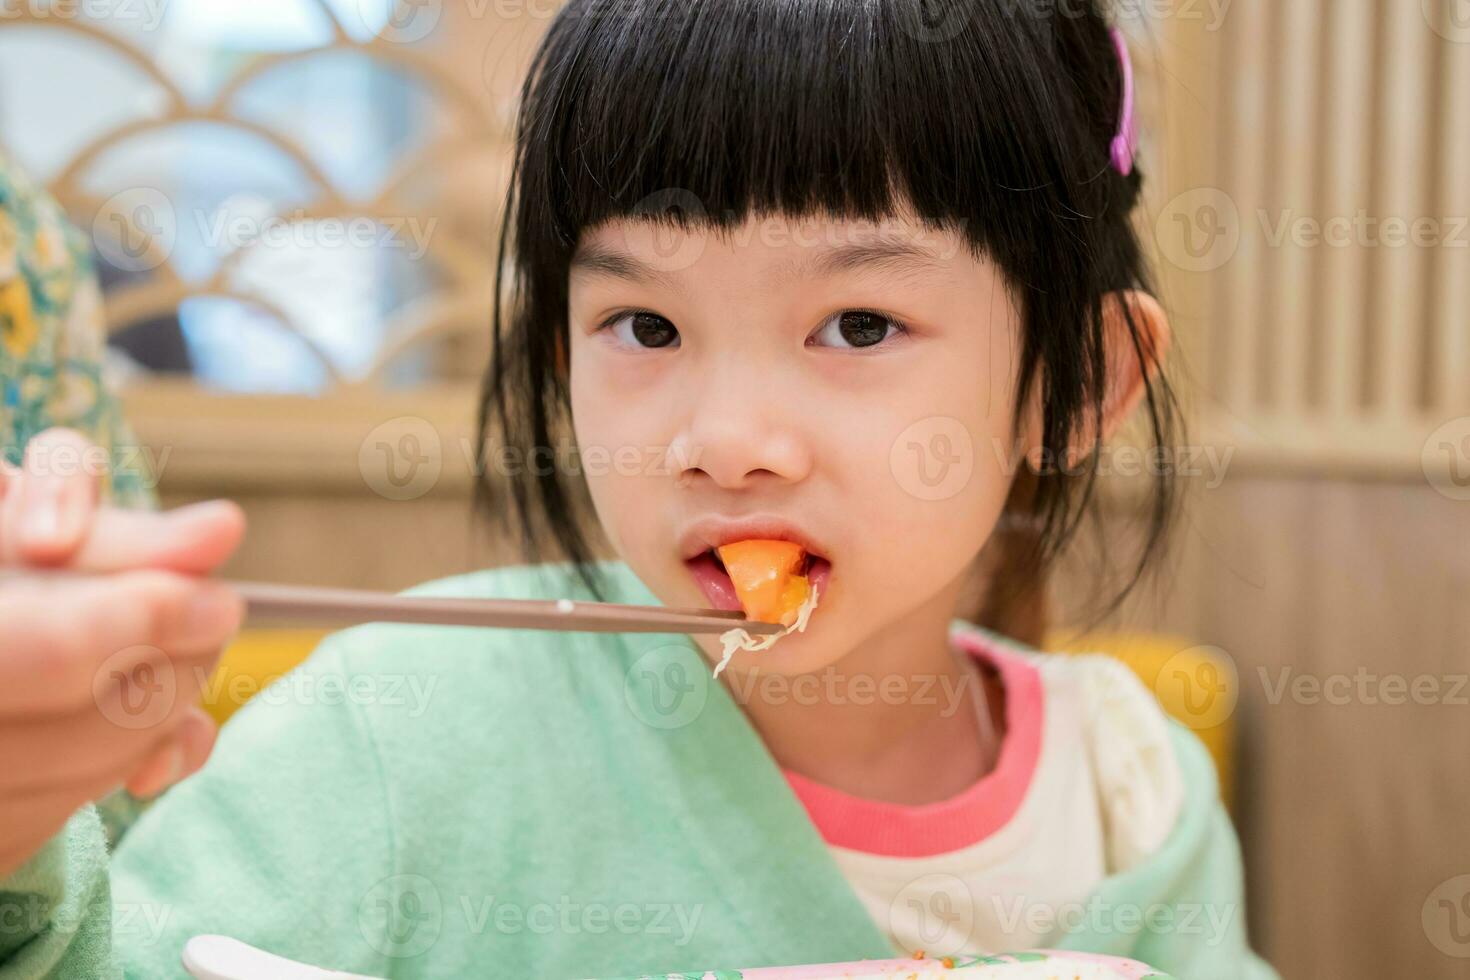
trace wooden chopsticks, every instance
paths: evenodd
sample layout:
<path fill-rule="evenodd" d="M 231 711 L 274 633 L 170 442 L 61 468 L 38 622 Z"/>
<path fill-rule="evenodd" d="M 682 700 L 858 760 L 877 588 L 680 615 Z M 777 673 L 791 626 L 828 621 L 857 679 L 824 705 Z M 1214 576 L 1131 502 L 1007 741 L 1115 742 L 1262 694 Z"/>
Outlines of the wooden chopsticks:
<path fill-rule="evenodd" d="M 739 627 L 754 636 L 782 632 L 781 625 L 748 620 L 740 612 L 714 609 L 693 609 L 579 601 L 567 599 L 545 600 L 461 598 L 406 596 L 388 592 L 221 580 L 245 599 L 247 622 L 260 624 L 339 627 L 374 622 L 385 622 L 582 632 L 659 633 L 721 633 Z M 53 577 L 90 577 L 104 573 L 86 573 L 60 569 L 0 569 L 0 586 L 23 575 Z"/>
<path fill-rule="evenodd" d="M 259 624 L 261 620 L 298 625 L 346 626 L 372 622 L 387 622 L 586 632 L 661 633 L 720 633 L 739 627 L 756 636 L 783 631 L 781 625 L 747 620 L 739 612 L 710 609 L 684 609 L 566 600 L 478 599 L 404 596 L 385 592 L 264 583 L 225 581 L 247 601 L 247 620 Z"/>

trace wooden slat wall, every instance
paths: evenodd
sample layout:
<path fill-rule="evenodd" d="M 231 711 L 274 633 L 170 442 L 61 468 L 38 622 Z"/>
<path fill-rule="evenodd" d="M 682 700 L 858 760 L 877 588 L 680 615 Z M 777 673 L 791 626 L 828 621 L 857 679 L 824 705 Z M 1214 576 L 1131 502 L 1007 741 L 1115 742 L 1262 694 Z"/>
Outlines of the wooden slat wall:
<path fill-rule="evenodd" d="M 1361 53 L 1370 49 L 1375 31 L 1373 5 L 1357 0 L 1335 4 L 1334 16 L 1324 22 L 1326 91 L 1330 96 L 1323 107 L 1324 124 L 1318 144 L 1323 155 L 1321 209 L 1326 214 L 1353 214 L 1369 182 L 1372 149 L 1371 130 L 1372 74 Z M 1317 403 L 1328 417 L 1347 417 L 1357 398 L 1356 370 L 1361 361 L 1364 325 L 1362 284 L 1368 259 L 1363 249 L 1331 249 L 1321 256 L 1315 293 L 1320 299 L 1320 321 L 1333 327 L 1322 330 L 1320 387 L 1326 396 Z"/>
<path fill-rule="evenodd" d="M 1442 250 L 1435 258 L 1429 315 L 1433 324 L 1432 392 L 1435 403 L 1448 405 L 1464 399 L 1470 390 L 1470 250 Z M 1470 103 L 1470 37 L 1463 43 L 1438 46 L 1441 97 L 1434 125 L 1438 138 L 1435 189 L 1447 215 L 1470 216 Z M 1439 27 L 1449 30 L 1450 4 L 1441 4 Z M 1461 26 L 1461 32 L 1470 36 L 1470 27 Z"/>
<path fill-rule="evenodd" d="M 1195 188 L 1215 188 L 1239 213 L 1240 244 L 1231 259 L 1203 273 L 1172 263 L 1160 228 L 1158 266 L 1176 323 L 1196 407 L 1193 426 L 1216 451 L 1235 451 L 1224 485 L 1207 488 L 1193 480 L 1172 558 L 1153 588 L 1138 592 L 1110 625 L 1169 631 L 1227 651 L 1241 678 L 1238 809 L 1255 943 L 1287 978 L 1450 978 L 1470 975 L 1470 921 L 1449 922 L 1457 908 L 1430 901 L 1436 888 L 1470 871 L 1470 786 L 1458 748 L 1470 744 L 1470 714 L 1459 686 L 1470 669 L 1470 503 L 1433 487 L 1422 470 L 1427 439 L 1440 425 L 1470 416 L 1470 255 L 1460 223 L 1470 214 L 1470 26 L 1449 20 L 1454 4 L 1382 0 L 1233 0 L 1218 32 L 1174 4 L 1157 26 L 1166 119 L 1155 119 L 1150 200 L 1156 208 Z M 1272 243 L 1267 236 L 1289 211 L 1292 218 L 1354 220 L 1360 211 L 1377 221 L 1431 219 L 1442 242 L 1430 247 Z M 1381 687 L 1337 705 L 1272 691 L 1283 672 L 1319 683 L 1335 677 L 1426 678 L 1440 687 L 1432 703 L 1383 704 Z M 1079 562 L 1063 570 L 1055 587 L 1059 609 L 1090 590 L 1092 569 Z M 1106 534 L 1125 542 L 1131 514 L 1116 500 Z M 1202 81 L 1198 62 L 1218 69 Z"/>
<path fill-rule="evenodd" d="M 1470 48 L 1449 19 L 1452 4 L 1357 0 L 1236 0 L 1220 32 L 1197 43 L 1215 46 L 1223 69 L 1205 110 L 1189 126 L 1215 129 L 1219 184 L 1239 212 L 1240 245 L 1233 259 L 1214 272 L 1210 378 L 1218 411 L 1268 437 L 1270 456 L 1312 465 L 1336 453 L 1371 465 L 1376 459 L 1390 473 L 1417 468 L 1422 440 L 1446 420 L 1470 413 L 1470 252 L 1464 220 L 1470 213 Z M 1298 242 L 1291 232 L 1299 221 L 1350 223 L 1352 243 Z M 1419 222 L 1430 243 L 1414 244 Z M 1364 431 L 1379 434 L 1365 446 Z"/>

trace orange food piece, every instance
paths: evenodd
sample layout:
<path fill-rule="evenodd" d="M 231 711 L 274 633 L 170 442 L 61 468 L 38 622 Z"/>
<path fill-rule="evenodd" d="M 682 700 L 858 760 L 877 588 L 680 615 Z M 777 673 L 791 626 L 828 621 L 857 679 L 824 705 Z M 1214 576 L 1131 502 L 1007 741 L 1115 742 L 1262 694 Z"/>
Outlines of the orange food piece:
<path fill-rule="evenodd" d="M 788 541 L 755 539 L 731 543 L 716 549 L 730 578 L 747 617 L 753 620 L 790 626 L 796 621 L 798 612 L 807 599 L 810 591 L 808 579 L 802 573 L 807 558 L 803 546 Z"/>

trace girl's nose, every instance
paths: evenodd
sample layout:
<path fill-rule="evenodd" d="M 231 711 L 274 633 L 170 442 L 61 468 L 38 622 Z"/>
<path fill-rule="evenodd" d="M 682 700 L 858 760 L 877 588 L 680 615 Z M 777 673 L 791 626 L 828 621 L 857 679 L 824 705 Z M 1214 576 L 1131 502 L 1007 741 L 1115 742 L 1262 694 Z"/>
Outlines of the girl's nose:
<path fill-rule="evenodd" d="M 689 417 L 670 446 L 670 465 L 680 486 L 690 486 L 704 479 L 726 490 L 751 489 L 763 482 L 801 482 L 811 469 L 812 451 L 800 428 L 800 410 L 771 396 L 773 391 L 782 390 L 768 382 L 737 390 L 728 377 L 703 388 Z"/>

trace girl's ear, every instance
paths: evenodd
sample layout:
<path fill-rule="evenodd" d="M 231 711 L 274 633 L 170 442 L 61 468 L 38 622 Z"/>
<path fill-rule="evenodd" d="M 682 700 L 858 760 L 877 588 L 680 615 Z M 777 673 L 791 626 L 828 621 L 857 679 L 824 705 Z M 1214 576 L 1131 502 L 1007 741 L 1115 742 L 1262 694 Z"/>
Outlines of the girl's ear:
<path fill-rule="evenodd" d="M 1103 300 L 1103 322 L 1107 388 L 1103 397 L 1101 442 L 1108 442 L 1136 409 L 1146 393 L 1148 383 L 1160 371 L 1171 342 L 1171 333 L 1167 316 L 1155 298 L 1139 289 L 1110 292 Z M 1024 414 L 1022 429 L 1027 461 L 1034 470 L 1041 471 L 1045 463 L 1042 441 L 1043 412 L 1040 384 L 1032 386 Z M 1070 470 L 1093 451 L 1097 433 L 1090 415 L 1078 428 L 1067 454 L 1066 467 Z M 1130 315 L 1137 334 L 1137 347 L 1127 324 Z"/>
<path fill-rule="evenodd" d="M 1171 331 L 1165 311 L 1154 297 L 1138 289 L 1110 292 L 1103 300 L 1103 319 L 1107 381 L 1103 402 L 1101 442 L 1105 442 L 1112 438 L 1142 401 L 1148 384 L 1160 371 L 1171 342 Z M 1081 434 L 1085 440 L 1079 446 L 1084 454 L 1092 450 L 1093 435 L 1090 424 Z M 1137 338 L 1137 345 L 1127 323 L 1130 315 Z"/>

